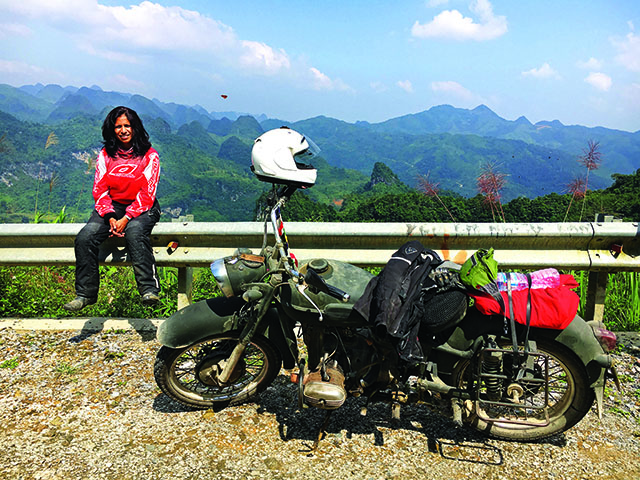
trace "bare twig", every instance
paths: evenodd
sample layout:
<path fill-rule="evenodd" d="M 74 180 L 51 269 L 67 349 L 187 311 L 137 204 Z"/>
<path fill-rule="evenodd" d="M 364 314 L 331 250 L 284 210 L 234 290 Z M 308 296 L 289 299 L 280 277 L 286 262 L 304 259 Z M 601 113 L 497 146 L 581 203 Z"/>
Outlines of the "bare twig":
<path fill-rule="evenodd" d="M 589 174 L 591 170 L 595 170 L 599 168 L 602 161 L 602 154 L 599 150 L 599 143 L 589 139 L 587 148 L 583 150 L 583 154 L 578 159 L 579 163 L 586 167 L 587 171 L 584 186 L 584 193 L 581 211 L 579 220 L 581 222 L 586 202 L 586 194 L 588 187 Z"/>
<path fill-rule="evenodd" d="M 502 222 L 506 221 L 501 202 L 501 191 L 504 187 L 506 183 L 506 174 L 498 171 L 496 164 L 489 162 L 483 166 L 480 176 L 476 179 L 479 192 L 484 196 L 484 202 L 490 206 L 494 222 L 496 213 Z"/>
<path fill-rule="evenodd" d="M 446 206 L 443 201 L 438 194 L 439 190 L 439 183 L 432 182 L 429 177 L 431 172 L 428 172 L 427 175 L 419 175 L 418 180 L 418 185 L 420 190 L 426 195 L 430 197 L 435 197 L 440 203 L 449 215 L 453 222 L 457 222 L 450 211 Z"/>

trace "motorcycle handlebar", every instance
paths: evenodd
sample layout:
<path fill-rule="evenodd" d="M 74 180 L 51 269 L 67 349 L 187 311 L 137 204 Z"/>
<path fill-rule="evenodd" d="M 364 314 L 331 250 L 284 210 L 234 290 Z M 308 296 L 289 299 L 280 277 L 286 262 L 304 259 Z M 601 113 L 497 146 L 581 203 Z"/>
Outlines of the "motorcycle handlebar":
<path fill-rule="evenodd" d="M 328 294 L 333 297 L 338 299 L 344 303 L 348 302 L 350 298 L 349 294 L 336 287 L 329 285 L 327 285 L 328 289 Z"/>

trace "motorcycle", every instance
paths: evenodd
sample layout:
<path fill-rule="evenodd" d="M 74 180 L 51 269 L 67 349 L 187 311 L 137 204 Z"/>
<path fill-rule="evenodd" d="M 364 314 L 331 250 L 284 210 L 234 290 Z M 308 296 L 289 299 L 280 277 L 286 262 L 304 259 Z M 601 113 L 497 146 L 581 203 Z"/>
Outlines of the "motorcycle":
<path fill-rule="evenodd" d="M 562 330 L 511 324 L 501 315 L 484 315 L 466 302 L 439 328 L 420 327 L 419 342 L 424 355 L 420 361 L 406 361 L 400 358 L 394 344 L 353 308 L 374 276 L 370 272 L 341 261 L 316 257 L 300 264 L 290 252 L 281 209 L 300 184 L 274 186 L 268 205 L 263 246 L 259 254 L 240 247 L 233 255 L 213 261 L 210 268 L 224 296 L 196 302 L 170 316 L 158 327 L 157 338 L 161 345 L 154 366 L 154 378 L 163 393 L 185 406 L 203 409 L 227 407 L 245 402 L 266 389 L 284 368 L 292 372 L 291 379 L 297 386 L 299 408 L 314 407 L 326 410 L 327 418 L 350 397 L 365 397 L 367 402 L 382 401 L 390 403 L 392 418 L 399 418 L 401 405 L 421 403 L 449 416 L 458 426 L 467 425 L 491 437 L 515 441 L 533 441 L 561 433 L 578 423 L 597 401 L 598 414 L 602 416 L 604 387 L 608 377 L 617 378 L 610 352 L 615 346 L 615 337 L 600 324 L 588 322 L 577 316 Z M 455 276 L 458 266 L 443 264 L 434 274 Z M 270 222 L 275 243 L 268 246 L 267 226 Z"/>

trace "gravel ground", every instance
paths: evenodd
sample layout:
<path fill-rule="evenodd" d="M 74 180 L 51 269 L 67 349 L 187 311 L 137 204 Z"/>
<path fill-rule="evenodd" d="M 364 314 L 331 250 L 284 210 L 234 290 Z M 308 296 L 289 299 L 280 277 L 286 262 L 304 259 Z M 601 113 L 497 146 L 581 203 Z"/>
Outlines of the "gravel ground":
<path fill-rule="evenodd" d="M 271 387 L 251 403 L 218 411 L 189 411 L 160 393 L 153 379 L 152 368 L 158 346 L 152 331 L 118 330 L 94 332 L 64 331 L 19 331 L 7 327 L 0 332 L 0 479 L 147 479 L 399 479 L 596 479 L 637 480 L 640 476 L 640 366 L 637 336 L 622 336 L 623 346 L 616 355 L 625 394 L 617 393 L 613 386 L 608 390 L 604 417 L 600 422 L 594 408 L 576 427 L 565 433 L 538 443 L 521 444 L 488 439 L 467 428 L 456 428 L 451 422 L 421 406 L 403 407 L 401 421 L 392 422 L 388 405 L 378 404 L 370 408 L 367 417 L 360 416 L 361 400 L 351 399 L 331 417 L 325 437 L 314 452 L 310 450 L 323 419 L 322 411 L 308 409 L 297 411 L 296 389 L 282 373 Z"/>

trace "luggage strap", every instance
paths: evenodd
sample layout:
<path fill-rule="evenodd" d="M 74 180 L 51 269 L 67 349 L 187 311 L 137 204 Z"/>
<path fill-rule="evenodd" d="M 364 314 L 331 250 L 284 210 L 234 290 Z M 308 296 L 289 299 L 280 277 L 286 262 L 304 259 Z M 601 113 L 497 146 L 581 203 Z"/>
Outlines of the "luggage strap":
<path fill-rule="evenodd" d="M 509 317 L 511 334 L 512 346 L 514 354 L 513 359 L 514 372 L 518 369 L 520 361 L 520 355 L 518 349 L 518 342 L 515 321 L 515 314 L 513 306 L 513 302 L 511 282 L 511 274 L 510 271 L 507 275 L 507 289 L 509 304 Z M 531 313 L 531 287 L 532 283 L 531 276 L 528 272 L 526 276 L 528 284 L 528 291 L 526 311 L 526 330 L 524 342 L 524 359 L 528 358 L 529 348 L 529 337 Z"/>

